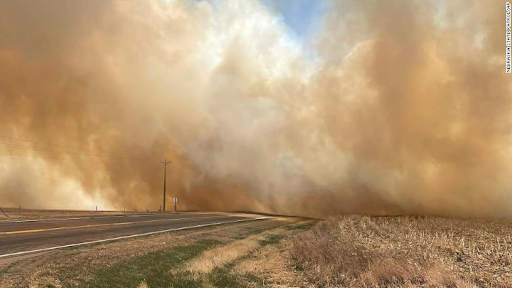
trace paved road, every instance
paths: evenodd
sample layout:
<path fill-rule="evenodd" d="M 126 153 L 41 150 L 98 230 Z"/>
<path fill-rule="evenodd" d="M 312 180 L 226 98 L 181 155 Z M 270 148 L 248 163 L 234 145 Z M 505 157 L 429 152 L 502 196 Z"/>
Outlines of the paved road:
<path fill-rule="evenodd" d="M 149 234 L 169 230 L 177 230 L 197 226 L 246 221 L 258 218 L 253 215 L 218 213 L 181 213 L 177 214 L 138 214 L 61 218 L 18 221 L 0 221 L 0 258 L 60 248 L 82 245 L 92 242 L 100 242 L 137 236 L 141 234 Z"/>

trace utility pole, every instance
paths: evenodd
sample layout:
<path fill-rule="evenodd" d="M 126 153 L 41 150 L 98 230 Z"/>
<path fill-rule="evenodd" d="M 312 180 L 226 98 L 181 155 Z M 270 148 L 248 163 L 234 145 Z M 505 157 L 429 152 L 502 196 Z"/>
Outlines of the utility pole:
<path fill-rule="evenodd" d="M 165 212 L 166 196 L 166 170 L 167 164 L 173 163 L 171 161 L 167 161 L 165 158 L 163 162 L 160 163 L 164 164 L 164 177 L 163 194 L 163 212 Z"/>

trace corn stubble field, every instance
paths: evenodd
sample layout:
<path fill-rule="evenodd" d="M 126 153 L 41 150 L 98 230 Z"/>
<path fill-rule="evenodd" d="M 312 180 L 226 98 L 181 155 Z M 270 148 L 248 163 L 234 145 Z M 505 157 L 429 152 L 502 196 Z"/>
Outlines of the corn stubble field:
<path fill-rule="evenodd" d="M 296 265 L 296 270 L 301 272 L 313 286 L 328 287 L 512 287 L 512 223 L 505 221 L 475 220 L 417 217 L 382 217 L 347 216 L 331 218 L 320 222 L 310 230 L 295 236 L 290 254 Z"/>

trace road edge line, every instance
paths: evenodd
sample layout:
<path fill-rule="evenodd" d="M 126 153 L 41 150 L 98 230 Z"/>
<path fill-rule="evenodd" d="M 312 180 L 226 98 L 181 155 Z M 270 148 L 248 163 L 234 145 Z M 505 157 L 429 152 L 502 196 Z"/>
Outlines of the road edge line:
<path fill-rule="evenodd" d="M 9 223 L 15 223 L 34 222 L 38 222 L 59 221 L 80 220 L 97 219 L 113 218 L 130 217 L 145 217 L 155 215 L 157 214 L 131 214 L 133 215 L 127 214 L 115 214 L 117 215 L 96 216 L 90 215 L 92 216 L 83 216 L 67 218 L 48 218 L 34 219 L 12 220 L 0 220 L 0 224 Z"/>
<path fill-rule="evenodd" d="M 128 239 L 159 234 L 163 233 L 179 231 L 205 227 L 244 222 L 269 219 L 273 217 L 260 217 L 258 218 L 248 219 L 244 219 L 226 222 L 220 222 L 190 226 L 186 227 L 175 228 L 162 230 L 130 235 L 116 237 L 98 240 L 84 242 L 51 247 L 32 250 L 11 253 L 0 255 L 0 259 L 5 258 L 16 256 L 24 255 L 33 253 L 49 251 L 67 248 L 87 245 L 108 242 L 119 240 Z"/>

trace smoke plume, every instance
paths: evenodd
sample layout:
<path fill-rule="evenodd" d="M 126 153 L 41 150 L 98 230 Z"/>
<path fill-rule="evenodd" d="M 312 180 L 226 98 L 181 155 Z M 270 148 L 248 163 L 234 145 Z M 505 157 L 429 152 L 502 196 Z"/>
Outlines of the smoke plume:
<path fill-rule="evenodd" d="M 512 80 L 505 71 L 505 1 L 332 1 L 307 40 L 298 38 L 271 7 L 256 0 L 202 1 L 169 0 L 135 1 L 96 0 L 86 1 L 0 1 L 0 206 L 92 209 L 96 205 L 104 209 L 158 209 L 162 201 L 163 158 L 173 161 L 168 167 L 168 206 L 173 195 L 179 196 L 181 209 L 229 210 L 252 210 L 318 216 L 337 213 L 420 214 L 462 216 L 512 216 L 512 137 L 511 114 Z"/>

